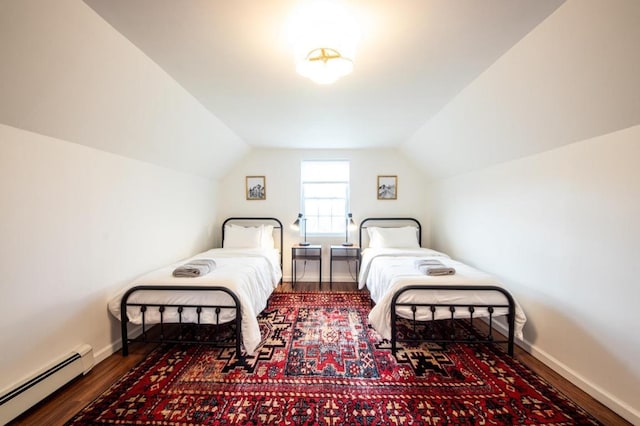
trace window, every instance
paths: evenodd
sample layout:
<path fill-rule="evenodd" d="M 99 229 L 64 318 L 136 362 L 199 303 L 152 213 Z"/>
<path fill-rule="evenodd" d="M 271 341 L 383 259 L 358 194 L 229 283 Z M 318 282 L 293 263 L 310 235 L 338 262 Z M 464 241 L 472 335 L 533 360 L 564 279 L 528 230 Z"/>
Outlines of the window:
<path fill-rule="evenodd" d="M 318 235 L 336 235 L 345 233 L 346 217 L 349 210 L 349 161 L 303 161 L 301 165 L 301 197 L 302 203 L 301 210 L 306 219 L 307 233 Z"/>

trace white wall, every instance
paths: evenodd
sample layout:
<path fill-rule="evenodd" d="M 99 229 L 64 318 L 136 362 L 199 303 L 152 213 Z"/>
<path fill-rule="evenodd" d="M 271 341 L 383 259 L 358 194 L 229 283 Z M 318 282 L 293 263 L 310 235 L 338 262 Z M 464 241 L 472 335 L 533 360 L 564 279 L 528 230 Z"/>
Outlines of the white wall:
<path fill-rule="evenodd" d="M 3 0 L 0 6 L 0 123 L 96 148 L 113 153 L 209 178 L 221 178 L 235 161 L 248 151 L 248 146 L 224 124 L 127 39 L 115 30 L 81 0 Z"/>
<path fill-rule="evenodd" d="M 0 233 L 0 347 L 0 390 L 33 373 L 81 343 L 92 344 L 98 361 L 109 355 L 119 338 L 118 323 L 106 313 L 107 299 L 137 275 L 212 246 L 218 184 L 213 179 L 224 175 L 234 162 L 248 150 L 248 146 L 143 53 L 110 26 L 82 1 L 9 0 L 0 2 Z"/>
<path fill-rule="evenodd" d="M 284 260 L 284 280 L 288 281 L 291 277 L 290 266 L 291 251 L 290 247 L 301 240 L 300 236 L 289 228 L 300 210 L 300 163 L 304 160 L 316 160 L 335 159 L 350 161 L 351 197 L 350 204 L 355 222 L 371 216 L 415 216 L 428 230 L 427 196 L 424 190 L 424 180 L 419 171 L 396 150 L 388 149 L 358 150 L 308 150 L 256 149 L 240 161 L 222 181 L 221 200 L 218 217 L 223 218 L 227 216 L 255 216 L 259 215 L 274 216 L 280 219 L 285 227 Z M 245 178 L 249 175 L 266 175 L 267 199 L 263 201 L 247 201 L 245 195 Z M 377 175 L 398 175 L 398 200 L 377 200 Z M 323 281 L 329 281 L 329 245 L 342 243 L 345 238 L 325 238 L 309 237 L 310 242 L 323 244 Z M 345 264 L 334 263 L 334 280 L 351 280 Z M 309 265 L 303 281 L 317 281 L 317 271 Z M 426 231 L 423 236 L 423 245 L 429 245 L 429 235 Z M 357 242 L 357 231 L 351 234 L 351 241 Z"/>
<path fill-rule="evenodd" d="M 1 338 L 0 389 L 6 388 L 82 343 L 92 344 L 98 361 L 111 354 L 112 344 L 119 339 L 118 322 L 107 313 L 107 301 L 123 286 L 140 274 L 187 256 L 211 246 L 215 213 L 216 186 L 212 181 L 0 124 L 0 236 L 0 289 L 0 334 Z"/>
<path fill-rule="evenodd" d="M 433 182 L 433 235 L 435 247 L 500 277 L 517 296 L 529 318 L 524 334 L 534 354 L 622 415 L 640 425 L 640 370 L 637 364 L 640 353 L 637 301 L 639 192 L 640 180 L 637 167 L 640 114 L 640 53 L 640 2 L 633 0 L 583 0 L 566 2 L 476 79 L 400 147 L 428 177 L 445 180 Z"/>
<path fill-rule="evenodd" d="M 637 162 L 640 157 L 640 125 L 628 129 L 540 154 L 438 182 L 433 185 L 432 238 L 435 247 L 499 277 L 520 302 L 528 318 L 524 332 L 526 343 L 534 354 L 631 421 L 640 425 L 640 336 L 638 332 L 640 291 L 638 280 L 640 273 L 640 171 Z"/>
<path fill-rule="evenodd" d="M 426 176 L 438 178 L 467 172 L 608 133 L 640 123 L 640 2 L 636 0 L 580 0 L 566 2 L 483 73 L 401 146 L 404 153 L 422 166 Z"/>

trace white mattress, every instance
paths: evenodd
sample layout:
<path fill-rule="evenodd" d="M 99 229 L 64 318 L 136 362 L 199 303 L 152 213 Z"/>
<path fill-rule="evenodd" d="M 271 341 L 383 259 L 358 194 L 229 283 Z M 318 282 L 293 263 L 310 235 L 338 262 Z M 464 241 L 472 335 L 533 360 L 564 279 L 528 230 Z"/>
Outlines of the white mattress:
<path fill-rule="evenodd" d="M 495 278 L 483 272 L 455 260 L 443 253 L 428 249 L 376 249 L 366 248 L 362 254 L 362 265 L 359 277 L 359 288 L 367 287 L 376 305 L 369 314 L 369 322 L 383 338 L 391 339 L 391 299 L 398 290 L 409 285 L 429 284 L 434 285 L 450 285 L 453 290 L 407 291 L 399 298 L 399 302 L 412 303 L 491 304 L 505 304 L 507 301 L 504 295 L 495 291 L 455 291 L 455 285 L 490 285 L 503 287 Z M 415 265 L 415 260 L 420 259 L 435 258 L 446 266 L 455 268 L 455 275 L 437 276 L 429 276 L 419 271 Z M 516 300 L 515 337 L 522 339 L 522 330 L 526 320 L 525 314 Z M 423 321 L 431 320 L 432 314 L 426 306 L 417 310 L 416 319 Z M 435 319 L 451 318 L 447 308 L 436 310 Z M 397 312 L 402 317 L 413 318 L 409 307 L 398 307 Z M 484 309 L 477 309 L 474 313 L 474 317 L 485 317 L 489 315 Z M 493 316 L 507 315 L 507 308 L 496 308 Z M 461 309 L 455 317 L 469 317 L 468 313 Z"/>
<path fill-rule="evenodd" d="M 261 340 L 257 316 L 266 306 L 269 297 L 278 284 L 282 276 L 278 249 L 211 249 L 187 259 L 149 273 L 136 279 L 109 302 L 109 310 L 119 321 L 121 298 L 130 287 L 141 285 L 183 285 L 224 286 L 233 292 L 239 299 L 242 311 L 242 335 L 244 347 L 248 354 L 253 354 Z M 221 292 L 186 291 L 137 291 L 128 298 L 129 303 L 194 304 L 233 304 L 231 297 Z M 215 269 L 206 275 L 198 277 L 175 277 L 171 274 L 175 268 L 191 260 L 203 258 L 214 259 L 216 263 Z M 127 312 L 128 320 L 135 324 L 142 324 L 142 316 L 139 307 L 128 307 Z M 212 309 L 206 309 L 201 314 L 200 323 L 216 324 L 216 315 Z M 145 324 L 159 323 L 160 316 L 156 309 L 149 309 L 145 314 Z M 235 320 L 235 311 L 231 309 L 223 309 L 220 313 L 219 322 L 224 323 Z M 197 322 L 197 314 L 194 309 L 186 309 L 182 314 L 182 322 Z M 178 322 L 177 310 L 167 308 L 164 314 L 164 322 Z"/>

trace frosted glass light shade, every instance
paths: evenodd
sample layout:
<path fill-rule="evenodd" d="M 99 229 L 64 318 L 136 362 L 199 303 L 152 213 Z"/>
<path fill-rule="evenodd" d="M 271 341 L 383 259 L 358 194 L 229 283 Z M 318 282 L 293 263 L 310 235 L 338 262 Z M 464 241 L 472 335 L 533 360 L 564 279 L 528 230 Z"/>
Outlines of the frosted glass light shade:
<path fill-rule="evenodd" d="M 294 47 L 296 70 L 299 74 L 309 78 L 319 84 L 331 84 L 339 78 L 352 72 L 355 50 L 359 37 L 359 27 L 357 23 L 340 2 L 328 0 L 303 2 L 290 21 L 289 35 Z"/>
<path fill-rule="evenodd" d="M 313 81 L 319 84 L 330 84 L 334 82 L 339 78 L 352 72 L 353 68 L 353 62 L 349 59 L 341 56 L 339 52 L 328 48 L 320 48 L 312 50 L 307 57 L 297 63 L 296 68 L 297 72 L 302 75 L 309 78 Z"/>

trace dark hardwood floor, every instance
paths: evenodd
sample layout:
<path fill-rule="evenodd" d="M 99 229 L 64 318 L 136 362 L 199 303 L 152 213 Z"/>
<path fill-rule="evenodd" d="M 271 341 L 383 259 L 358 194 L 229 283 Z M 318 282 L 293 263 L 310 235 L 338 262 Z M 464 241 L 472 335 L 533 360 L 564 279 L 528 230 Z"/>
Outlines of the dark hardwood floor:
<path fill-rule="evenodd" d="M 120 353 L 116 353 L 94 367 L 90 373 L 73 381 L 13 421 L 9 425 L 62 425 L 89 403 L 107 389 L 113 383 L 141 361 L 157 345 L 140 343 L 131 345 L 129 357 L 122 357 Z M 632 425 L 581 390 L 526 352 L 517 346 L 515 357 L 581 406 L 605 425 Z M 356 283 L 333 283 L 333 291 L 357 291 Z M 318 283 L 297 283 L 294 291 L 318 291 Z M 283 292 L 292 291 L 291 283 L 283 283 L 276 291 Z M 329 291 L 328 283 L 323 283 L 321 291 Z"/>

